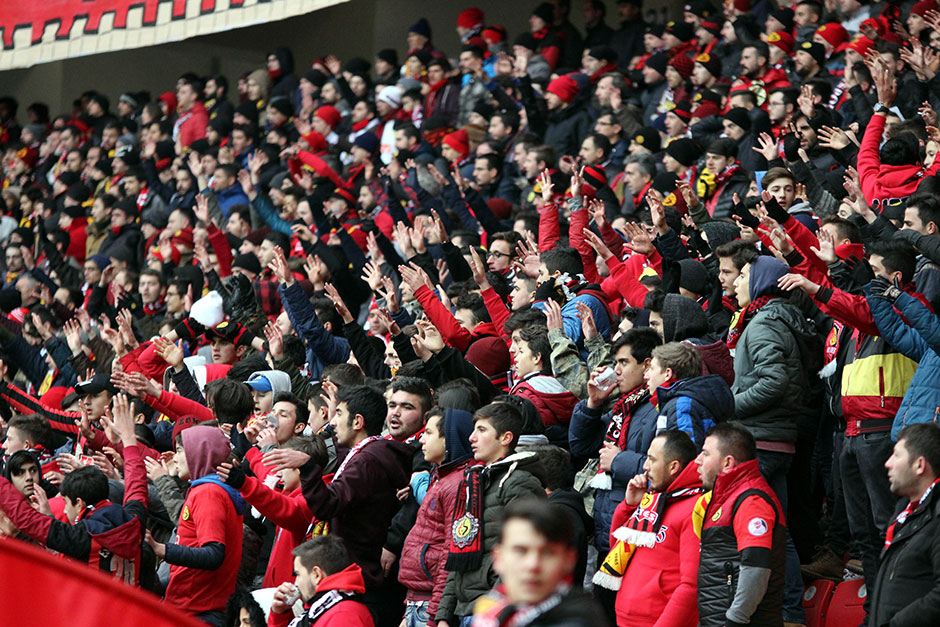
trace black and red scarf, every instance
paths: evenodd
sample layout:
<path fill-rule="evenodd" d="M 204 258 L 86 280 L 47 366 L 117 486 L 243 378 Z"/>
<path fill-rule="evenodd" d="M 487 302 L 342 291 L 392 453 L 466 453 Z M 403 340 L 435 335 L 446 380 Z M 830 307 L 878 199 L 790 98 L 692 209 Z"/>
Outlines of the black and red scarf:
<path fill-rule="evenodd" d="M 466 468 L 459 489 L 451 528 L 449 553 L 445 568 L 450 571 L 464 572 L 474 570 L 480 567 L 484 555 L 483 544 L 483 481 L 490 466 L 478 464 Z"/>
<path fill-rule="evenodd" d="M 923 503 L 929 498 L 933 490 L 940 481 L 938 477 L 927 489 L 916 503 L 912 499 L 907 506 L 887 528 L 886 533 L 884 548 L 888 549 L 892 543 L 897 530 L 905 523 L 911 514 L 918 510 Z"/>
<path fill-rule="evenodd" d="M 649 394 L 645 385 L 641 385 L 629 393 L 623 395 L 616 401 L 611 415 L 611 419 L 604 437 L 604 443 L 610 442 L 616 444 L 621 451 L 625 450 L 630 421 L 635 408 L 649 398 Z M 599 469 L 596 475 L 591 480 L 589 485 L 597 489 L 612 489 L 612 477 L 610 473 Z"/>
<path fill-rule="evenodd" d="M 780 297 L 779 295 L 767 294 L 755 299 L 744 309 L 737 314 L 736 318 L 733 318 L 728 334 L 727 343 L 729 349 L 734 349 L 748 323 L 759 310 L 772 300 Z"/>
<path fill-rule="evenodd" d="M 662 524 L 667 505 L 679 499 L 701 494 L 704 488 L 700 485 L 687 485 L 662 492 L 650 491 L 645 494 L 640 504 L 622 527 L 614 531 L 614 538 L 625 543 L 648 548 L 654 547 L 656 543 L 656 537 Z"/>
<path fill-rule="evenodd" d="M 161 297 L 160 299 L 151 303 L 144 303 L 142 308 L 145 314 L 149 316 L 157 315 L 163 312 L 165 308 L 165 297 Z"/>

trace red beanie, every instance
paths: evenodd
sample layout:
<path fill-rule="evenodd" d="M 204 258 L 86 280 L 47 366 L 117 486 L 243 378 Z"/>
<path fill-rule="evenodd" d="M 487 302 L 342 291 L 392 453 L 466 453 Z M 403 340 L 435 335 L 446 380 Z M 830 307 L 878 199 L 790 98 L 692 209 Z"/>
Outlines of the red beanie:
<path fill-rule="evenodd" d="M 795 46 L 795 39 L 791 34 L 784 31 L 775 31 L 768 36 L 767 43 L 775 46 L 782 50 L 786 55 L 790 55 L 792 53 Z"/>
<path fill-rule="evenodd" d="M 562 75 L 551 81 L 547 88 L 547 92 L 555 95 L 566 104 L 570 104 L 573 101 L 579 90 L 577 83 L 574 79 L 567 75 Z"/>
<path fill-rule="evenodd" d="M 840 23 L 832 22 L 820 26 L 816 31 L 828 44 L 834 48 L 838 48 L 842 44 L 848 41 L 849 37 L 847 31 Z"/>
<path fill-rule="evenodd" d="M 737 10 L 745 13 L 749 11 L 751 4 L 750 0 L 733 0 L 733 7 Z"/>
<path fill-rule="evenodd" d="M 506 38 L 506 31 L 504 27 L 499 25 L 491 25 L 483 29 L 482 36 L 488 43 L 493 44 L 504 42 Z"/>
<path fill-rule="evenodd" d="M 504 340 L 496 337 L 483 337 L 474 341 L 468 348 L 465 356 L 468 361 L 479 369 L 486 376 L 491 377 L 503 374 L 510 369 L 511 361 L 509 350 Z"/>
<path fill-rule="evenodd" d="M 306 141 L 312 153 L 319 153 L 325 151 L 327 148 L 327 142 L 323 135 L 318 132 L 312 130 L 302 135 L 302 139 Z"/>
<path fill-rule="evenodd" d="M 461 129 L 444 136 L 443 143 L 451 148 L 462 156 L 467 156 L 470 152 L 468 131 Z"/>
<path fill-rule="evenodd" d="M 915 4 L 910 11 L 910 15 L 917 15 L 921 17 L 925 16 L 926 12 L 933 10 L 938 10 L 938 6 L 936 0 L 921 0 Z"/>
<path fill-rule="evenodd" d="M 874 46 L 874 42 L 870 39 L 859 34 L 854 40 L 847 45 L 847 47 L 852 49 L 864 57 Z"/>
<path fill-rule="evenodd" d="M 330 105 L 325 105 L 318 108 L 315 113 L 315 117 L 319 117 L 321 119 L 332 129 L 336 128 L 341 120 L 341 114 L 336 108 Z"/>
<path fill-rule="evenodd" d="M 330 197 L 340 198 L 347 202 L 351 207 L 355 207 L 357 204 L 356 198 L 352 194 L 350 191 L 341 187 L 338 187 L 331 193 Z"/>
<path fill-rule="evenodd" d="M 493 197 L 486 201 L 487 206 L 493 215 L 499 220 L 503 220 L 508 218 L 512 209 L 512 205 L 508 200 L 497 197 Z"/>
<path fill-rule="evenodd" d="M 476 7 L 472 7 L 461 11 L 457 18 L 456 25 L 463 28 L 472 29 L 482 26 L 484 19 L 484 14 L 482 10 Z"/>
<path fill-rule="evenodd" d="M 683 79 L 688 79 L 692 74 L 694 67 L 694 61 L 688 56 L 684 54 L 679 54 L 672 59 L 668 64 L 672 67 L 681 75 Z"/>

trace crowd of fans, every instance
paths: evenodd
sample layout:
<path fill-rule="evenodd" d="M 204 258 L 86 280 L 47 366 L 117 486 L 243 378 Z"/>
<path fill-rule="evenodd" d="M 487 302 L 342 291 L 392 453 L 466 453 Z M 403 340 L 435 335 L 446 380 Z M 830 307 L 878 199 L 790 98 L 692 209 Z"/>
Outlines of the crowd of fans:
<path fill-rule="evenodd" d="M 438 50 L 425 18 L 410 27 L 400 49 L 381 49 L 372 59 L 324 57 L 298 67 L 287 47 L 268 53 L 265 66 L 236 79 L 185 73 L 165 94 L 124 92 L 114 107 L 100 91 L 85 92 L 66 114 L 0 97 L 4 263 L 0 326 L 2 445 L 0 533 L 76 559 L 211 625 L 642 625 L 801 625 L 803 581 L 865 577 L 867 626 L 940 625 L 940 402 L 940 160 L 940 7 L 933 1 L 837 0 L 690 2 L 675 22 L 645 22 L 641 0 L 583 2 L 584 34 L 570 24 L 568 0 L 534 6 L 525 33 L 508 33 L 472 7 L 457 16 L 460 50 Z"/>

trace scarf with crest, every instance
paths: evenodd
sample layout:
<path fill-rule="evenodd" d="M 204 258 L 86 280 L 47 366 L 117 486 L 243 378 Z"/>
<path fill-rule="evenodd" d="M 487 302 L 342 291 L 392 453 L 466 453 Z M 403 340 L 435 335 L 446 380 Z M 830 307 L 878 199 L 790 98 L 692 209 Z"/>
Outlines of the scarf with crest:
<path fill-rule="evenodd" d="M 653 548 L 665 538 L 658 538 L 662 525 L 667 507 L 678 500 L 700 496 L 704 491 L 694 461 L 688 464 L 672 482 L 667 490 L 662 492 L 649 491 L 644 494 L 640 503 L 624 524 L 613 532 L 613 538 L 617 540 L 617 544 L 610 551 L 593 579 L 594 583 L 610 590 L 619 590 L 627 566 L 637 547 Z"/>
<path fill-rule="evenodd" d="M 733 317 L 729 330 L 727 341 L 729 349 L 735 348 L 746 326 L 757 312 L 772 300 L 779 297 L 779 295 L 771 294 L 766 294 L 752 301 L 746 308 L 739 312 Z"/>
<path fill-rule="evenodd" d="M 616 444 L 621 451 L 625 449 L 629 426 L 634 409 L 649 397 L 648 391 L 645 385 L 641 385 L 629 393 L 622 396 L 616 401 L 604 439 L 605 443 L 610 442 Z M 612 477 L 610 473 L 599 469 L 597 473 L 588 484 L 591 488 L 610 490 L 612 487 Z"/>
<path fill-rule="evenodd" d="M 736 161 L 716 175 L 710 172 L 707 167 L 703 169 L 696 186 L 699 197 L 706 199 L 710 199 L 714 194 L 726 184 L 729 179 L 741 169 L 740 163 Z"/>

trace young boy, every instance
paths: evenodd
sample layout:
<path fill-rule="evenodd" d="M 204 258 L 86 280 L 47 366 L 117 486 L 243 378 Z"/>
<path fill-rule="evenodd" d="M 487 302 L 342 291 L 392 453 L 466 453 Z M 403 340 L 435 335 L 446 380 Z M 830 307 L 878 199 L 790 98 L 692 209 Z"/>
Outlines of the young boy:
<path fill-rule="evenodd" d="M 170 578 L 165 597 L 166 603 L 205 621 L 220 624 L 228 599 L 234 591 L 242 552 L 242 517 L 247 504 L 237 491 L 223 483 L 214 470 L 230 457 L 231 447 L 228 437 L 217 427 L 195 426 L 182 431 L 176 438 L 176 458 L 180 478 L 191 480 L 190 488 L 181 512 L 177 530 L 178 544 L 160 544 L 147 537 L 157 556 L 170 564 Z"/>
<path fill-rule="evenodd" d="M 0 478 L 0 508 L 22 533 L 39 544 L 83 562 L 98 570 L 113 574 L 116 579 L 150 589 L 153 582 L 154 566 L 152 552 L 142 551 L 148 504 L 147 481 L 143 458 L 135 436 L 133 415 L 126 397 L 118 396 L 115 401 L 110 428 L 122 441 L 125 464 L 124 505 L 114 504 L 108 500 L 109 486 L 107 478 L 96 466 L 84 466 L 68 474 L 61 485 L 61 492 L 65 499 L 65 513 L 70 523 L 65 523 L 40 513 L 30 505 L 21 490 L 5 478 Z"/>
<path fill-rule="evenodd" d="M 687 433 L 699 449 L 702 445 L 705 432 L 716 423 L 731 419 L 734 409 L 734 400 L 730 388 L 720 375 L 701 375 L 702 361 L 700 353 L 692 346 L 679 342 L 671 342 L 653 349 L 651 365 L 646 373 L 645 378 L 652 402 L 659 410 L 657 429 L 677 428 Z"/>
<path fill-rule="evenodd" d="M 490 553 L 498 538 L 498 523 L 505 506 L 520 498 L 545 498 L 544 488 L 529 469 L 539 461 L 534 453 L 514 453 L 523 425 L 523 418 L 515 408 L 506 403 L 492 403 L 477 411 L 474 417 L 474 428 L 469 438 L 476 464 L 465 469 L 458 492 L 449 541 L 450 546 L 446 566 L 449 572 L 435 620 L 457 626 L 460 617 L 472 616 L 474 602 L 489 591 L 494 577 Z"/>
<path fill-rule="evenodd" d="M 529 399 L 535 406 L 546 429 L 546 434 L 553 442 L 560 439 L 567 443 L 567 431 L 573 410 L 578 401 L 577 397 L 568 390 L 552 374 L 550 359 L 551 347 L 546 328 L 539 326 L 527 326 L 513 332 L 511 351 L 513 357 L 514 385 L 509 393 Z"/>

